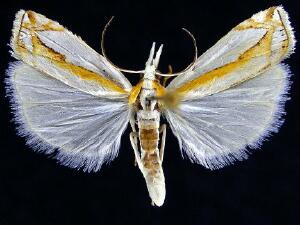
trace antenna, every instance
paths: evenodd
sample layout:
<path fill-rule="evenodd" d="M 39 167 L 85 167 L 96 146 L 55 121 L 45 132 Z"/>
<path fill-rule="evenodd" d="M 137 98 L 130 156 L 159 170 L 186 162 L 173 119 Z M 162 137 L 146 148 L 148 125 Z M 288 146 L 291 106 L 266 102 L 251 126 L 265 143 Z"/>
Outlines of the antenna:
<path fill-rule="evenodd" d="M 144 73 L 144 70 L 139 70 L 139 71 L 124 69 L 117 66 L 113 63 L 111 62 L 113 61 L 109 60 L 106 54 L 104 44 L 105 36 L 107 29 L 111 23 L 114 18 L 114 16 L 112 16 L 105 26 L 102 32 L 101 41 L 101 48 L 103 57 L 115 68 L 120 71 L 130 73 L 136 73 L 141 74 L 139 73 Z"/>
<path fill-rule="evenodd" d="M 185 73 L 189 70 L 194 67 L 196 61 L 198 56 L 198 52 L 197 47 L 196 40 L 190 31 L 189 32 L 186 28 L 182 28 L 182 30 L 186 32 L 192 39 L 194 47 L 195 53 L 193 62 L 187 66 L 184 70 L 173 74 L 165 74 L 157 72 L 156 71 L 156 75 L 162 76 L 165 77 L 171 77 L 181 75 Z"/>

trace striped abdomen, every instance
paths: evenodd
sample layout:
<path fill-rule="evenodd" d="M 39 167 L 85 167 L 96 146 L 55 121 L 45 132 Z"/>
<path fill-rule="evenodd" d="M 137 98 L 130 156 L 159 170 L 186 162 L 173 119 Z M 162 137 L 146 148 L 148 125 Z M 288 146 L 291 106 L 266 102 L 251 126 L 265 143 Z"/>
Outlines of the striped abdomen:
<path fill-rule="evenodd" d="M 159 135 L 158 128 L 150 128 L 143 126 L 139 129 L 140 142 L 142 153 L 141 159 L 145 168 L 152 171 L 153 176 L 160 166 L 159 162 L 159 158 L 158 149 Z"/>

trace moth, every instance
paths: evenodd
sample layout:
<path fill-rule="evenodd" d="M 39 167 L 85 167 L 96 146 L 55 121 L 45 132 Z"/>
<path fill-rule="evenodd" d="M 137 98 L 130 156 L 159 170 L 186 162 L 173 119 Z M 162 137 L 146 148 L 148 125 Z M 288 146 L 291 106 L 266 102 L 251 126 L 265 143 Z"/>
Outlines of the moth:
<path fill-rule="evenodd" d="M 280 6 L 259 12 L 235 27 L 212 47 L 199 57 L 195 46 L 196 55 L 194 61 L 182 72 L 167 74 L 159 73 L 158 66 L 163 45 L 156 51 L 153 44 L 144 70 L 138 71 L 127 70 L 117 67 L 107 58 L 103 47 L 102 55 L 93 50 L 83 41 L 58 23 L 32 11 L 19 10 L 13 25 L 11 44 L 12 56 L 18 60 L 11 63 L 7 72 L 6 85 L 19 135 L 26 137 L 27 144 L 37 151 L 52 155 L 63 165 L 91 172 L 99 171 L 102 164 L 111 162 L 118 154 L 121 137 L 129 123 L 131 127 L 130 139 L 136 162 L 144 177 L 152 203 L 157 206 L 163 205 L 166 193 L 164 173 L 162 167 L 166 135 L 166 125 L 160 122 L 161 115 L 165 117 L 178 141 L 182 156 L 209 169 L 217 169 L 230 164 L 237 160 L 247 159 L 250 149 L 256 149 L 272 132 L 277 132 L 283 121 L 284 104 L 288 98 L 291 74 L 287 66 L 281 63 L 285 59 L 294 51 L 295 39 L 286 11 Z M 143 73 L 143 77 L 134 87 L 121 72 Z M 167 86 L 161 83 L 161 77 L 174 77 Z M 187 31 L 193 39 L 196 46 L 194 37 Z"/>

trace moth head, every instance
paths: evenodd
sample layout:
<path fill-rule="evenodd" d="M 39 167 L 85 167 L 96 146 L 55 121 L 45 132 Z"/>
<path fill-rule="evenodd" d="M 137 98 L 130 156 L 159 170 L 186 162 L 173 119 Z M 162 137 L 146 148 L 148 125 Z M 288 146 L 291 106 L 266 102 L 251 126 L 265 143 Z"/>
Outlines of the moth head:
<path fill-rule="evenodd" d="M 148 60 L 146 62 L 145 67 L 144 78 L 154 80 L 155 78 L 156 70 L 158 66 L 160 58 L 160 56 L 162 52 L 163 45 L 160 45 L 160 46 L 154 57 L 155 49 L 155 42 L 154 42 L 150 51 L 150 54 Z"/>
<path fill-rule="evenodd" d="M 160 46 L 154 57 L 155 49 L 155 41 L 152 45 L 152 48 L 151 48 L 149 57 L 146 63 L 146 66 L 144 70 L 134 70 L 124 69 L 117 66 L 112 62 L 109 60 L 105 52 L 104 44 L 104 40 L 105 34 L 107 29 L 111 23 L 114 17 L 112 17 L 105 26 L 102 33 L 101 45 L 102 53 L 103 57 L 110 63 L 112 67 L 120 71 L 135 74 L 144 74 L 144 78 L 154 80 L 156 75 L 163 77 L 172 77 L 180 75 L 184 75 L 187 71 L 192 70 L 195 64 L 197 57 L 197 50 L 196 41 L 194 37 L 187 29 L 183 28 L 182 29 L 192 38 L 195 50 L 195 56 L 193 62 L 185 69 L 183 71 L 172 74 L 166 74 L 160 73 L 157 69 L 162 51 L 163 45 Z"/>

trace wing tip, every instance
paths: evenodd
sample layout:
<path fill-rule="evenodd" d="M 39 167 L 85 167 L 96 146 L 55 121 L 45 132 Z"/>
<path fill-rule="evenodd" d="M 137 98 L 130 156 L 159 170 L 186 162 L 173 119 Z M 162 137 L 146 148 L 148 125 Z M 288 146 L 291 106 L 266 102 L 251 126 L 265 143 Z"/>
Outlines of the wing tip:
<path fill-rule="evenodd" d="M 9 46 L 12 48 L 13 52 L 11 52 L 14 57 L 16 57 L 16 52 L 17 46 L 17 39 L 19 34 L 23 19 L 25 15 L 26 11 L 24 9 L 20 9 L 15 15 L 15 18 L 13 24 L 12 33 L 12 37 L 11 37 Z"/>
<path fill-rule="evenodd" d="M 288 12 L 284 9 L 283 5 L 277 5 L 279 6 L 274 6 L 267 9 L 259 12 L 255 14 L 250 18 L 252 18 L 256 21 L 260 22 L 266 20 L 266 19 L 281 23 L 284 28 L 285 32 L 286 32 L 289 43 L 288 46 L 288 50 L 286 54 L 283 59 L 284 59 L 288 57 L 294 52 L 296 41 L 293 28 L 291 25 L 290 18 Z"/>
<path fill-rule="evenodd" d="M 284 28 L 287 33 L 288 38 L 289 42 L 289 45 L 287 55 L 286 54 L 285 58 L 288 58 L 293 52 L 294 54 L 296 42 L 295 36 L 295 32 L 292 26 L 291 25 L 289 14 L 287 12 L 283 7 L 284 6 L 280 5 L 276 7 L 278 14 L 280 19 L 283 24 Z"/>

